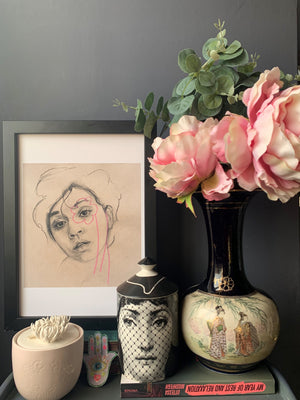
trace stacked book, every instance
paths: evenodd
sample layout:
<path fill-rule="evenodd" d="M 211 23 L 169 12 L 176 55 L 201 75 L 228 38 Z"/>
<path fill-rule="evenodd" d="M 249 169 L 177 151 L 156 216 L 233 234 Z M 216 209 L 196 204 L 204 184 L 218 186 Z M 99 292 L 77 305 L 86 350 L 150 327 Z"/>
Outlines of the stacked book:
<path fill-rule="evenodd" d="M 175 375 L 160 382 L 153 382 L 139 383 L 131 382 L 123 376 L 121 378 L 121 398 L 128 398 L 159 397 L 197 397 L 213 395 L 235 395 L 258 394 L 271 394 L 275 393 L 275 380 L 271 372 L 267 366 L 263 364 L 252 370 L 246 372 L 233 374 L 217 372 L 207 368 L 197 361 L 193 361 L 178 370 Z"/>

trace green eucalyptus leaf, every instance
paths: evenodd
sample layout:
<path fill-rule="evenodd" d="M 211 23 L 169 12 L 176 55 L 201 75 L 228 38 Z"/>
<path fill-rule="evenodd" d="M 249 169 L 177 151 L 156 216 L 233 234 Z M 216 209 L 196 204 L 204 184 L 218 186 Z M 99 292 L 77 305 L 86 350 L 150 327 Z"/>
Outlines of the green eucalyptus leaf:
<path fill-rule="evenodd" d="M 151 111 L 145 123 L 144 128 L 144 135 L 149 138 L 151 139 L 153 129 L 157 121 L 157 118 L 154 112 L 152 111 Z"/>
<path fill-rule="evenodd" d="M 238 67 L 238 72 L 242 73 L 249 76 L 254 70 L 256 66 L 256 63 L 252 62 L 249 63 L 245 65 L 241 65 L 243 66 Z"/>
<path fill-rule="evenodd" d="M 239 49 L 234 53 L 231 53 L 227 54 L 226 52 L 222 53 L 219 55 L 219 59 L 222 61 L 225 60 L 229 60 L 234 59 L 241 55 L 245 49 L 241 48 Z"/>
<path fill-rule="evenodd" d="M 247 52 L 244 48 L 243 51 L 238 57 L 230 60 L 223 60 L 222 64 L 227 66 L 234 67 L 238 67 L 242 65 L 247 64 L 249 61 L 249 57 Z"/>
<path fill-rule="evenodd" d="M 190 115 L 193 115 L 197 117 L 198 111 L 198 105 L 199 97 L 202 95 L 198 93 L 196 93 L 194 97 L 194 99 L 192 105 L 190 109 Z"/>
<path fill-rule="evenodd" d="M 212 68 L 212 70 L 217 78 L 220 76 L 228 75 L 234 82 L 234 84 L 237 84 L 240 78 L 239 74 L 232 68 L 226 66 L 222 64 L 218 66 Z"/>
<path fill-rule="evenodd" d="M 217 79 L 217 93 L 221 95 L 223 95 L 232 96 L 234 93 L 234 82 L 230 76 L 228 75 L 220 75 Z"/>
<path fill-rule="evenodd" d="M 137 121 L 139 116 L 140 110 L 143 110 L 143 105 L 140 99 L 137 99 L 137 104 L 135 112 L 135 120 Z"/>
<path fill-rule="evenodd" d="M 216 93 L 216 89 L 217 87 L 215 83 L 213 86 L 202 86 L 199 81 L 200 80 L 196 80 L 195 83 L 195 87 L 197 92 L 201 94 L 211 94 Z"/>
<path fill-rule="evenodd" d="M 184 113 L 182 114 L 178 114 L 174 115 L 170 123 L 170 126 L 173 124 L 178 122 L 183 115 L 185 115 Z"/>
<path fill-rule="evenodd" d="M 226 48 L 226 49 L 224 53 L 228 54 L 232 54 L 234 53 L 241 48 L 241 43 L 239 41 L 235 40 Z"/>
<path fill-rule="evenodd" d="M 210 109 L 206 107 L 203 101 L 203 97 L 201 97 L 198 102 L 198 109 L 199 113 L 203 116 L 201 119 L 202 120 L 209 117 L 213 117 L 219 114 L 222 108 L 222 103 L 219 107 L 212 109 Z"/>
<path fill-rule="evenodd" d="M 164 99 L 163 96 L 161 96 L 158 101 L 157 105 L 156 110 L 157 115 L 159 115 L 161 112 L 163 108 L 164 103 Z"/>
<path fill-rule="evenodd" d="M 142 108 L 140 108 L 136 110 L 135 124 L 134 129 L 135 131 L 139 132 L 143 131 L 146 120 L 146 118 L 144 112 Z"/>
<path fill-rule="evenodd" d="M 231 71 L 231 76 L 233 80 L 235 86 L 237 84 L 239 80 L 239 76 L 238 71 L 237 73 L 234 69 L 230 68 L 229 69 L 230 73 Z"/>
<path fill-rule="evenodd" d="M 172 91 L 172 93 L 171 97 L 175 97 L 179 96 L 177 94 L 177 88 L 180 84 L 181 82 L 181 80 L 177 82 Z"/>
<path fill-rule="evenodd" d="M 176 95 L 180 96 L 187 95 L 191 94 L 195 89 L 195 80 L 193 79 L 189 76 L 187 76 L 179 82 L 176 86 Z"/>
<path fill-rule="evenodd" d="M 186 58 L 185 63 L 188 73 L 198 72 L 199 71 L 201 67 L 201 63 L 199 57 L 195 54 L 189 54 Z"/>
<path fill-rule="evenodd" d="M 217 49 L 217 44 L 219 43 L 219 39 L 215 38 L 211 38 L 206 41 L 206 42 L 203 46 L 202 50 L 202 54 L 204 58 L 204 59 L 208 60 L 210 57 L 210 52 Z"/>
<path fill-rule="evenodd" d="M 168 102 L 166 102 L 163 107 L 161 115 L 161 117 L 164 122 L 168 122 L 170 118 L 170 116 L 168 108 Z"/>
<path fill-rule="evenodd" d="M 138 114 L 140 110 L 140 109 L 144 108 L 143 107 L 142 101 L 139 99 L 137 99 L 137 105 L 135 114 L 136 118 Z"/>
<path fill-rule="evenodd" d="M 208 95 L 204 95 L 202 96 L 205 107 L 211 110 L 216 109 L 222 105 L 222 97 L 216 94 L 210 94 Z"/>
<path fill-rule="evenodd" d="M 236 86 L 236 88 L 239 88 L 243 86 L 246 87 L 251 87 L 257 82 L 259 75 L 255 74 L 248 77 L 247 78 L 240 81 L 239 85 Z"/>
<path fill-rule="evenodd" d="M 281 70 L 280 71 L 280 80 L 283 80 L 285 76 L 284 72 Z"/>
<path fill-rule="evenodd" d="M 171 98 L 168 103 L 168 109 L 170 113 L 174 115 L 178 114 L 182 114 L 186 112 L 192 105 L 193 101 L 195 97 L 194 95 L 190 95 L 182 98 Z"/>
<path fill-rule="evenodd" d="M 198 77 L 199 83 L 203 86 L 209 87 L 214 85 L 216 80 L 214 73 L 210 71 L 202 71 L 202 69 L 199 73 Z"/>
<path fill-rule="evenodd" d="M 146 110 L 150 111 L 151 108 L 153 104 L 154 100 L 154 96 L 153 92 L 150 92 L 147 96 L 145 102 L 145 106 Z"/>
<path fill-rule="evenodd" d="M 186 73 L 190 73 L 189 72 L 186 65 L 186 60 L 189 55 L 194 54 L 194 55 L 196 54 L 194 50 L 187 48 L 189 49 L 184 49 L 179 52 L 178 57 L 178 64 L 181 70 Z"/>

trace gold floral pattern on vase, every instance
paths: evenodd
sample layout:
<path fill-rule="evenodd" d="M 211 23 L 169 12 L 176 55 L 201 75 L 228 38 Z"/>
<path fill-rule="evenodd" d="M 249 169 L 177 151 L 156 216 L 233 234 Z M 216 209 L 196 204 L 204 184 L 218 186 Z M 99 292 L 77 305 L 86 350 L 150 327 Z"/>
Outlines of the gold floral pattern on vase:
<path fill-rule="evenodd" d="M 184 339 L 191 350 L 198 355 L 203 363 L 209 366 L 216 367 L 220 370 L 229 371 L 248 369 L 266 358 L 272 351 L 276 343 L 279 333 L 279 318 L 276 305 L 270 298 L 257 291 L 245 296 L 219 296 L 198 290 L 185 297 L 183 304 L 183 315 L 182 326 Z"/>

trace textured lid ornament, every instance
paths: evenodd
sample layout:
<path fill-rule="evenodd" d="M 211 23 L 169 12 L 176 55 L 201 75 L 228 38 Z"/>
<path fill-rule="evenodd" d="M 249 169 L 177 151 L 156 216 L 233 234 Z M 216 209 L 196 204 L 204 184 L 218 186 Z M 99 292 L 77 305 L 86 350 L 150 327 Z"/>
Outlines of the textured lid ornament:
<path fill-rule="evenodd" d="M 139 262 L 140 270 L 132 277 L 117 287 L 117 292 L 121 295 L 142 299 L 164 297 L 168 296 L 174 293 L 178 290 L 176 285 L 169 281 L 165 277 L 161 275 L 155 270 L 156 264 L 151 258 L 146 257 Z"/>
<path fill-rule="evenodd" d="M 63 335 L 67 328 L 71 317 L 65 316 L 52 316 L 40 319 L 31 324 L 31 332 L 39 339 L 44 342 L 49 343 L 53 342 L 57 340 Z"/>

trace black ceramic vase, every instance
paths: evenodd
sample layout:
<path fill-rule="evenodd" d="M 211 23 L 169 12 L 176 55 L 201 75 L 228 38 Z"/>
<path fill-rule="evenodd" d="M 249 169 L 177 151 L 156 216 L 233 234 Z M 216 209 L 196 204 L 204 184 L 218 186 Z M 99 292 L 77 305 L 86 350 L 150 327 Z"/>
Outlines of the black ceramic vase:
<path fill-rule="evenodd" d="M 122 382 L 153 382 L 160 381 L 173 374 L 176 367 L 176 351 L 178 344 L 178 287 L 154 270 L 155 264 L 151 259 L 145 258 L 139 262 L 141 270 L 117 288 L 118 300 L 118 326 L 119 350 L 122 372 Z"/>
<path fill-rule="evenodd" d="M 198 357 L 202 363 L 218 371 L 231 372 L 241 372 L 252 368 L 267 357 L 272 351 L 278 338 L 279 330 L 279 318 L 277 308 L 272 299 L 254 288 L 248 281 L 244 271 L 242 251 L 242 231 L 244 214 L 252 193 L 239 189 L 233 189 L 229 198 L 219 201 L 208 201 L 204 199 L 200 192 L 193 195 L 201 204 L 206 223 L 209 248 L 209 263 L 207 277 L 202 283 L 191 289 L 185 297 L 183 302 L 182 321 L 183 336 L 187 345 Z"/>

